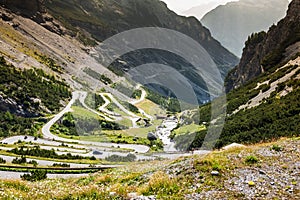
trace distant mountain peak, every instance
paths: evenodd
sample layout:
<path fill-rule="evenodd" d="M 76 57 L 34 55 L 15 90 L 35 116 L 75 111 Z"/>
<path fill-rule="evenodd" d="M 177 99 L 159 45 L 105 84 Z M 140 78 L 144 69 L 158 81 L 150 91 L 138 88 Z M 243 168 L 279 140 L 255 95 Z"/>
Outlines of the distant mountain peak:
<path fill-rule="evenodd" d="M 252 0 L 239 0 L 241 1 L 230 2 L 225 5 L 221 5 L 211 11 L 204 16 L 201 20 L 204 26 L 208 27 L 211 32 L 213 37 L 220 41 L 223 46 L 224 46 L 236 55 L 240 57 L 244 46 L 244 43 L 249 35 L 254 32 L 265 31 L 273 24 L 277 23 L 280 19 L 284 17 L 288 6 L 288 0 L 268 0 L 264 1 Z"/>

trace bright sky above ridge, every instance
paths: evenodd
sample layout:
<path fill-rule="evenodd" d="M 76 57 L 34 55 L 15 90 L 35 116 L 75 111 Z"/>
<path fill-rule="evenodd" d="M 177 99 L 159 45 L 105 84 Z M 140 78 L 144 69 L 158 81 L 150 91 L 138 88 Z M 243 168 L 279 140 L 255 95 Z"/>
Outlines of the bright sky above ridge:
<path fill-rule="evenodd" d="M 167 5 L 170 9 L 178 13 L 179 14 L 183 14 L 181 13 L 193 7 L 197 6 L 214 2 L 216 5 L 216 6 L 221 4 L 225 4 L 226 2 L 235 1 L 237 0 L 161 0 L 168 4 Z"/>

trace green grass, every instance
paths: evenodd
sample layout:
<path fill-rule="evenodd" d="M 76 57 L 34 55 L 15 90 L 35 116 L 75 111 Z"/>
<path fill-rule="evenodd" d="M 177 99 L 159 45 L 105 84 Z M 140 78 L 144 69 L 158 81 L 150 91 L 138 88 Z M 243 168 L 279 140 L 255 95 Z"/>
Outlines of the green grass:
<path fill-rule="evenodd" d="M 158 198 L 162 198 L 163 197 L 176 195 L 180 191 L 180 187 L 178 183 L 178 180 L 170 178 L 169 175 L 168 175 L 163 172 L 159 171 L 154 174 L 151 177 L 148 184 L 143 187 L 140 188 L 139 191 L 142 194 L 147 196 L 150 195 L 154 194 L 158 196 Z"/>
<path fill-rule="evenodd" d="M 150 141 L 148 139 L 139 137 L 130 136 L 117 132 L 110 132 L 110 134 L 101 134 L 85 136 L 80 136 L 79 139 L 83 141 L 102 142 L 108 142 L 124 144 L 137 144 L 150 145 Z"/>
<path fill-rule="evenodd" d="M 160 106 L 147 99 L 145 99 L 145 100 L 135 105 L 137 106 L 137 107 L 142 109 L 143 110 L 148 114 L 152 116 L 155 116 L 155 114 L 159 115 L 163 115 L 167 113 L 161 108 L 160 107 Z"/>
<path fill-rule="evenodd" d="M 162 122 L 162 120 L 154 120 L 152 125 L 148 127 L 140 128 L 132 128 L 120 130 L 101 130 L 101 132 L 97 131 L 96 133 L 95 131 L 95 137 L 96 139 L 97 135 L 104 134 L 108 135 L 115 134 L 121 134 L 125 136 L 133 136 L 143 138 L 147 138 L 147 134 L 150 132 L 151 132 L 155 131 L 156 127 L 160 125 Z M 85 137 L 75 137 L 74 138 L 82 139 Z M 71 137 L 64 136 L 64 137 L 69 138 Z M 129 120 L 128 123 L 130 122 L 131 124 L 131 120 Z M 119 123 L 118 121 L 117 123 Z"/>
<path fill-rule="evenodd" d="M 142 128 L 132 128 L 124 130 L 116 131 L 116 133 L 124 134 L 125 135 L 130 136 L 134 136 L 143 138 L 147 138 L 148 133 L 151 132 L 155 131 L 156 127 L 160 125 L 162 122 L 162 120 L 154 120 L 152 125 L 148 127 Z M 102 131 L 105 133 L 111 133 L 111 131 Z"/>
<path fill-rule="evenodd" d="M 117 123 L 127 127 L 132 127 L 132 121 L 131 120 L 127 118 L 123 118 L 122 120 L 117 121 Z"/>
<path fill-rule="evenodd" d="M 90 118 L 99 119 L 99 115 L 96 114 L 88 110 L 83 107 L 79 106 L 72 106 L 72 111 L 73 109 L 72 116 L 73 114 L 74 118 L 79 117 Z"/>
<path fill-rule="evenodd" d="M 185 134 L 192 133 L 204 130 L 206 130 L 206 126 L 204 125 L 193 124 L 195 123 L 187 125 L 180 126 L 179 128 L 178 128 L 172 131 L 172 134 L 176 135 L 180 135 Z"/>
<path fill-rule="evenodd" d="M 245 159 L 245 163 L 250 164 L 254 164 L 259 162 L 259 160 L 256 156 L 250 155 L 251 156 L 247 156 Z"/>
<path fill-rule="evenodd" d="M 129 115 L 124 112 L 125 111 L 120 110 L 119 106 L 118 108 L 116 104 L 112 103 L 110 103 L 107 107 L 107 109 L 120 115 L 124 117 Z M 110 99 L 109 98 L 109 97 L 106 96 L 106 98 Z"/>

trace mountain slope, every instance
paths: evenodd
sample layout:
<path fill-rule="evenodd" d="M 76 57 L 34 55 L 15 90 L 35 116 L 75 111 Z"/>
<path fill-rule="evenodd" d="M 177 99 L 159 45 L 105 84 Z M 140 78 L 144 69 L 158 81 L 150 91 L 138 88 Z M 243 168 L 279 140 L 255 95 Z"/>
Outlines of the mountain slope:
<path fill-rule="evenodd" d="M 208 30 L 201 25 L 195 18 L 189 18 L 178 16 L 167 8 L 166 4 L 157 0 L 152 1 L 148 0 L 141 1 L 133 0 L 111 1 L 107 0 L 95 1 L 90 0 L 88 1 L 69 0 L 65 1 L 52 0 L 46 2 L 45 6 L 53 15 L 67 24 L 80 28 L 88 32 L 99 41 L 102 41 L 115 34 L 123 31 L 135 28 L 152 26 L 173 29 L 188 35 L 198 41 L 210 54 L 218 65 L 223 65 L 229 67 L 238 60 L 224 48 L 215 40 L 211 36 Z M 224 60 L 220 58 L 224 56 Z"/>
<path fill-rule="evenodd" d="M 299 102 L 300 94 L 300 55 L 299 34 L 299 12 L 300 0 L 295 0 L 291 2 L 287 16 L 279 22 L 277 27 L 272 27 L 268 33 L 255 34 L 249 39 L 247 49 L 244 53 L 241 62 L 244 66 L 240 64 L 228 77 L 228 84 L 235 83 L 236 79 L 230 79 L 234 75 L 243 78 L 252 77 L 241 84 L 237 88 L 229 90 L 230 91 L 227 95 L 227 115 L 222 133 L 216 144 L 216 149 L 234 142 L 239 143 L 255 143 L 273 140 L 282 137 L 288 137 L 299 136 L 300 106 Z M 190 114 L 182 117 L 187 118 L 183 123 L 191 123 L 191 117 L 195 121 L 200 118 L 200 122 L 206 123 L 210 121 L 209 126 L 219 126 L 218 119 L 211 120 L 209 112 L 211 108 L 209 104 L 200 107 L 200 113 Z M 196 139 L 190 148 L 200 148 L 206 134 L 206 130 L 196 132 Z M 261 72 L 257 74 L 255 70 L 261 69 L 261 65 L 255 61 L 259 56 L 266 57 L 263 63 L 264 73 Z M 175 140 L 180 141 L 184 141 L 187 136 L 179 137 Z M 270 55 L 277 54 L 277 48 L 279 48 L 279 57 Z"/>
<path fill-rule="evenodd" d="M 38 128 L 29 128 L 41 121 L 45 121 L 42 117 L 52 114 L 61 108 L 70 96 L 70 89 L 84 89 L 89 90 L 98 89 L 102 87 L 125 101 L 129 98 L 112 88 L 104 82 L 84 72 L 91 66 L 97 69 L 97 73 L 102 75 L 111 82 L 117 82 L 124 79 L 117 76 L 99 63 L 88 53 L 94 50 L 90 45 L 95 45 L 113 34 L 126 29 L 143 26 L 167 26 L 169 22 L 169 27 L 187 32 L 188 31 L 199 41 L 206 45 L 214 55 L 219 66 L 224 68 L 224 74 L 237 62 L 237 58 L 231 54 L 210 36 L 209 31 L 201 26 L 197 20 L 180 17 L 168 10 L 165 5 L 157 2 L 152 4 L 149 0 L 148 4 L 132 1 L 113 2 L 109 1 L 88 1 L 84 2 L 66 1 L 62 2 L 54 1 L 40 1 L 0 0 L 0 57 L 4 60 L 1 66 L 0 75 L 4 77 L 1 81 L 0 96 L 1 124 L 0 137 L 15 134 L 28 134 L 34 135 L 38 133 Z M 120 12 L 116 12 L 115 8 L 122 9 L 124 17 L 120 18 Z M 13 73 L 18 79 L 8 76 L 9 72 Z M 66 9 L 60 9 L 61 3 Z M 54 17 L 49 13 L 49 9 L 54 14 Z M 7 66 L 10 72 L 5 71 Z M 92 13 L 82 12 L 87 10 Z M 138 12 L 144 9 L 145 12 Z M 186 64 L 177 58 L 181 63 Z"/>
<path fill-rule="evenodd" d="M 253 34 L 249 37 L 243 52 L 243 55 L 238 66 L 228 75 L 227 80 L 226 86 L 228 91 L 234 88 L 236 88 L 246 83 L 264 72 L 268 73 L 267 72 L 271 70 L 271 68 L 281 63 L 289 60 L 293 57 L 300 52 L 300 15 L 299 11 L 300 7 L 300 1 L 296 0 L 291 3 L 286 17 L 279 22 L 277 26 L 273 25 L 267 33 L 260 32 L 262 33 Z"/>
<path fill-rule="evenodd" d="M 221 42 L 222 46 L 223 45 L 236 55 L 240 57 L 244 46 L 244 43 L 249 35 L 252 33 L 261 31 L 266 30 L 273 24 L 277 22 L 284 17 L 288 4 L 288 0 L 266 0 L 262 1 L 252 0 L 241 0 L 237 2 L 231 2 L 224 5 L 219 6 L 205 15 L 201 20 L 204 26 L 208 27 L 214 37 Z"/>
<path fill-rule="evenodd" d="M 89 52 L 93 52 L 93 48 L 87 46 L 95 47 L 100 42 L 120 32 L 134 28 L 145 27 L 162 27 L 172 29 L 186 34 L 194 39 L 198 42 L 205 48 L 219 68 L 223 78 L 238 62 L 238 58 L 221 46 L 219 42 L 212 38 L 209 31 L 201 25 L 201 23 L 194 18 L 189 18 L 178 16 L 167 8 L 166 4 L 157 0 L 152 1 L 148 0 L 143 1 L 135 0 L 109 1 L 111 0 L 90 0 L 86 1 L 72 0 L 62 1 L 54 0 L 36 1 L 28 3 L 26 2 L 21 5 L 19 0 L 10 1 L 2 0 L 1 2 L 8 8 L 16 13 L 30 18 L 50 31 L 63 36 L 70 36 L 79 40 L 85 47 L 80 47 Z M 195 78 L 191 65 L 178 56 L 165 52 L 149 50 L 144 51 L 135 51 L 128 55 L 123 55 L 121 62 L 115 62 L 111 69 L 119 75 L 121 75 L 131 67 L 151 62 L 180 67 L 182 70 L 187 72 L 184 76 L 191 81 L 201 103 L 209 100 L 205 85 L 201 77 Z M 30 10 L 31 4 L 36 4 L 34 7 L 39 9 Z M 103 73 L 103 68 L 101 67 L 99 73 Z M 90 82 L 89 77 L 83 81 Z M 158 93 L 162 91 L 157 88 Z M 128 63 L 127 65 L 122 63 Z M 89 85 L 95 85 L 94 83 Z"/>
<path fill-rule="evenodd" d="M 220 69 L 222 75 L 225 76 L 230 69 L 239 61 L 236 57 L 223 47 L 221 46 L 219 42 L 212 38 L 209 31 L 201 25 L 201 23 L 194 18 L 189 18 L 178 16 L 174 12 L 170 11 L 164 3 L 157 0 L 143 0 L 145 1 L 133 0 L 111 1 L 110 0 L 86 1 L 70 0 L 64 1 L 52 0 L 45 3 L 47 10 L 67 27 L 76 31 L 87 33 L 84 37 L 92 37 L 98 41 L 102 41 L 117 33 L 127 30 L 143 27 L 161 27 L 175 30 L 188 35 L 201 44 L 207 51 Z M 198 94 L 199 100 L 204 102 L 208 100 L 206 94 L 202 92 L 206 88 L 200 78 L 195 79 L 194 72 L 190 69 L 190 65 L 180 58 L 169 53 L 153 50 L 134 51 L 130 55 L 125 55 L 121 58 L 121 62 L 114 63 L 112 69 L 120 75 L 132 67 L 147 63 L 156 63 L 165 64 L 171 66 L 179 66 L 184 71 L 188 71 L 186 76 L 194 85 L 194 87 Z M 162 92 L 158 88 L 157 91 Z"/>
<path fill-rule="evenodd" d="M 40 126 L 47 120 L 44 117 L 52 114 L 58 111 L 69 99 L 71 89 L 84 87 L 75 80 L 80 79 L 83 73 L 80 73 L 80 69 L 90 65 L 98 66 L 101 70 L 101 65 L 84 51 L 84 47 L 76 41 L 68 36 L 60 34 L 52 29 L 56 26 L 57 30 L 62 30 L 62 26 L 58 26 L 58 22 L 45 13 L 41 15 L 43 20 L 47 19 L 47 21 L 41 23 L 41 25 L 31 20 L 36 20 L 36 13 L 30 16 L 25 14 L 21 16 L 17 13 L 24 12 L 16 8 L 12 8 L 13 12 L 7 7 L 0 6 L 0 74 L 1 78 L 0 95 L 0 137 L 23 134 L 34 135 L 38 135 Z M 108 69 L 103 68 L 103 74 L 106 70 L 106 75 L 110 73 L 112 81 L 114 76 Z M 46 27 L 54 32 L 48 31 Z"/>
<path fill-rule="evenodd" d="M 222 4 L 223 6 L 227 1 L 228 3 L 228 0 L 225 0 L 221 1 L 214 1 L 202 3 L 201 5 L 193 7 L 188 10 L 187 10 L 182 13 L 186 16 L 194 16 L 198 19 L 201 20 L 204 16 L 206 14 L 210 11 L 216 8 L 217 6 Z"/>

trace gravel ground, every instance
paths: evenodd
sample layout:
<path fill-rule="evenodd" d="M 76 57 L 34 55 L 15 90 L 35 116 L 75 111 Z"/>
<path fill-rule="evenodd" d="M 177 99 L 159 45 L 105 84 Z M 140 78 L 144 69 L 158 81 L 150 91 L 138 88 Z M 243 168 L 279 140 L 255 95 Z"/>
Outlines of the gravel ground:
<path fill-rule="evenodd" d="M 300 140 L 293 140 L 289 139 L 280 141 L 278 143 L 279 150 L 273 150 L 274 145 L 269 145 L 250 147 L 251 151 L 246 148 L 238 153 L 230 153 L 226 154 L 227 158 L 231 163 L 229 164 L 224 164 L 223 169 L 213 185 L 209 185 L 209 180 L 211 180 L 211 172 L 205 173 L 195 169 L 194 164 L 197 159 L 190 158 L 171 165 L 164 170 L 171 177 L 180 179 L 181 176 L 189 176 L 193 180 L 193 184 L 191 188 L 191 193 L 186 195 L 184 199 L 213 199 L 245 199 L 249 200 L 256 199 L 285 199 L 289 200 L 300 199 Z M 254 164 L 246 164 L 244 159 L 248 156 L 254 156 L 258 158 L 258 162 Z"/>

